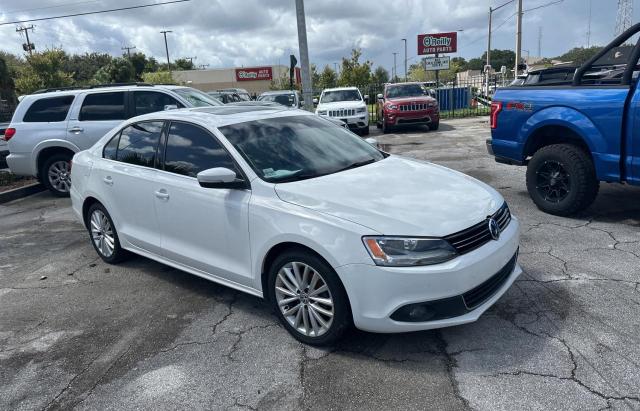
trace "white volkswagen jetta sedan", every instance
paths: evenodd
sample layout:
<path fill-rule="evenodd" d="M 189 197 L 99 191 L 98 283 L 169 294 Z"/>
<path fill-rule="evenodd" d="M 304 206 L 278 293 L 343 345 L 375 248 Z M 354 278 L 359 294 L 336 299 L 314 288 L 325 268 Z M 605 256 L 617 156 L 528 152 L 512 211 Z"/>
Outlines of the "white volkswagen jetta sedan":
<path fill-rule="evenodd" d="M 343 128 L 304 111 L 268 106 L 238 106 L 165 111 L 132 118 L 103 137 L 94 147 L 73 157 L 71 197 L 74 211 L 88 229 L 93 246 L 102 259 L 113 264 L 132 252 L 270 301 L 287 331 L 304 343 L 320 345 L 336 341 L 351 323 L 360 329 L 377 332 L 404 332 L 450 326 L 474 321 L 507 290 L 522 271 L 518 266 L 519 226 L 502 197 L 490 187 L 466 175 L 436 165 L 381 152 Z"/>

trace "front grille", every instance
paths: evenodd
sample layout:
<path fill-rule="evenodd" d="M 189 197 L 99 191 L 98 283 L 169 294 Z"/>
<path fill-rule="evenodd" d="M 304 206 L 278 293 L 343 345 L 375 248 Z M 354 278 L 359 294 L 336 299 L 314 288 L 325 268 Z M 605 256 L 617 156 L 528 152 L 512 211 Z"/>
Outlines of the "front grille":
<path fill-rule="evenodd" d="M 484 245 L 492 239 L 488 222 L 489 218 L 493 218 L 498 224 L 500 232 L 504 231 L 512 219 L 506 201 L 500 209 L 486 220 L 466 229 L 443 238 L 453 246 L 460 255 L 468 253 Z"/>
<path fill-rule="evenodd" d="M 499 290 L 509 277 L 516 265 L 518 253 L 516 253 L 508 263 L 497 273 L 481 284 L 462 295 L 465 305 L 468 310 L 472 310 L 481 305 L 495 294 Z"/>
<path fill-rule="evenodd" d="M 329 110 L 327 114 L 331 117 L 337 117 L 354 116 L 355 114 L 355 109 L 341 109 L 337 110 Z"/>
<path fill-rule="evenodd" d="M 427 103 L 412 103 L 408 104 L 403 104 L 399 105 L 399 111 L 413 111 L 426 110 L 428 106 Z"/>

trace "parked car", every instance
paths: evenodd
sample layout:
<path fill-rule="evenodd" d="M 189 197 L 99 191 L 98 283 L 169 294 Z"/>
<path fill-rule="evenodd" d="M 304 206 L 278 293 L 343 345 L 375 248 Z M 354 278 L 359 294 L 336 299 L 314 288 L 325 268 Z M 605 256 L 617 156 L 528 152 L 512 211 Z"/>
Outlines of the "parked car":
<path fill-rule="evenodd" d="M 631 36 L 640 32 L 640 25 L 636 25 L 616 39 L 578 69 L 570 78 L 536 84 L 529 87 L 514 87 L 498 89 L 491 106 L 491 119 L 492 139 L 487 142 L 488 149 L 498 162 L 515 165 L 527 166 L 526 183 L 530 197 L 539 208 L 547 213 L 565 216 L 586 209 L 597 196 L 600 181 L 640 185 L 640 132 L 635 122 L 639 95 L 637 75 L 638 53 L 631 47 L 622 46 Z"/>
<path fill-rule="evenodd" d="M 439 127 L 439 106 L 437 100 L 430 95 L 429 89 L 425 87 L 423 83 L 392 83 L 385 85 L 383 94 L 378 94 L 376 107 L 377 113 L 377 127 L 382 129 L 383 133 L 388 133 L 393 127 L 403 125 L 412 125 L 419 124 L 428 126 L 430 130 L 437 130 Z"/>
<path fill-rule="evenodd" d="M 246 89 L 240 88 L 226 88 L 224 89 L 220 89 L 216 91 L 221 92 L 228 92 L 237 94 L 241 99 L 243 101 L 250 101 L 252 100 L 250 95 Z"/>
<path fill-rule="evenodd" d="M 45 90 L 24 97 L 18 105 L 9 127 L 5 130 L 4 140 L 8 142 L 9 154 L 7 158 L 8 166 L 14 174 L 37 177 L 53 194 L 60 196 L 68 196 L 71 181 L 69 177 L 70 161 L 75 153 L 90 147 L 106 133 L 126 119 L 151 112 L 177 108 L 221 105 L 205 94 L 192 88 L 177 86 L 156 86 L 145 84 L 130 84 L 118 86 L 109 85 L 86 88 Z"/>
<path fill-rule="evenodd" d="M 365 135 L 369 135 L 369 114 L 367 106 L 358 88 L 354 87 L 343 87 L 339 88 L 332 88 L 323 90 L 316 108 L 316 115 L 323 116 L 334 117 L 346 123 L 350 129 L 360 134 Z"/>
<path fill-rule="evenodd" d="M 231 103 L 245 101 L 237 93 L 228 91 L 212 91 L 205 93 L 209 96 L 219 101 L 224 104 L 228 104 Z"/>
<path fill-rule="evenodd" d="M 279 91 L 270 91 L 262 93 L 257 99 L 259 101 L 265 101 L 274 102 L 285 106 L 297 108 L 302 108 L 304 103 L 301 96 L 299 91 L 295 90 L 283 90 Z"/>
<path fill-rule="evenodd" d="M 518 265 L 519 224 L 498 192 L 471 177 L 436 165 L 381 152 L 352 133 L 308 112 L 263 106 L 226 106 L 158 112 L 127 120 L 91 148 L 73 156 L 71 196 L 73 210 L 89 231 L 89 239 L 99 256 L 108 263 L 120 262 L 130 251 L 227 286 L 266 299 L 291 335 L 304 343 L 321 345 L 335 342 L 352 323 L 360 329 L 376 332 L 415 331 L 467 323 L 474 321 L 503 295 L 522 271 Z"/>

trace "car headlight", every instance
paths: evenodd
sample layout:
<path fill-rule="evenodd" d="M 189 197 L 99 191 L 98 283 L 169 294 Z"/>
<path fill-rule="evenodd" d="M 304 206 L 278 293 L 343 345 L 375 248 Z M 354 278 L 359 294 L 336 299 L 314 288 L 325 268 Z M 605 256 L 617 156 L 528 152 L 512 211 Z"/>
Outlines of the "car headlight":
<path fill-rule="evenodd" d="M 366 107 L 356 108 L 356 113 L 364 113 L 368 110 L 367 109 Z"/>
<path fill-rule="evenodd" d="M 420 266 L 438 264 L 452 259 L 457 256 L 457 252 L 447 241 L 440 239 L 399 237 L 371 236 L 369 237 L 363 237 L 364 244 L 376 265 L 383 266 L 393 266 L 397 267 Z"/>
<path fill-rule="evenodd" d="M 395 104 L 389 104 L 385 107 L 388 109 L 393 110 L 397 110 L 398 108 L 399 107 Z"/>

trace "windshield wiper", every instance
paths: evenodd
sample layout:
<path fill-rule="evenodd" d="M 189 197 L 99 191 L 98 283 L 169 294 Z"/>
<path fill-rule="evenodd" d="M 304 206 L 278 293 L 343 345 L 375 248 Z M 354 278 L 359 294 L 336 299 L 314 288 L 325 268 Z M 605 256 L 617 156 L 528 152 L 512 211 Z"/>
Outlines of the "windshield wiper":
<path fill-rule="evenodd" d="M 370 159 L 364 160 L 352 163 L 345 167 L 337 170 L 334 172 L 339 172 L 359 167 L 369 164 L 370 164 L 377 161 L 374 157 Z"/>

